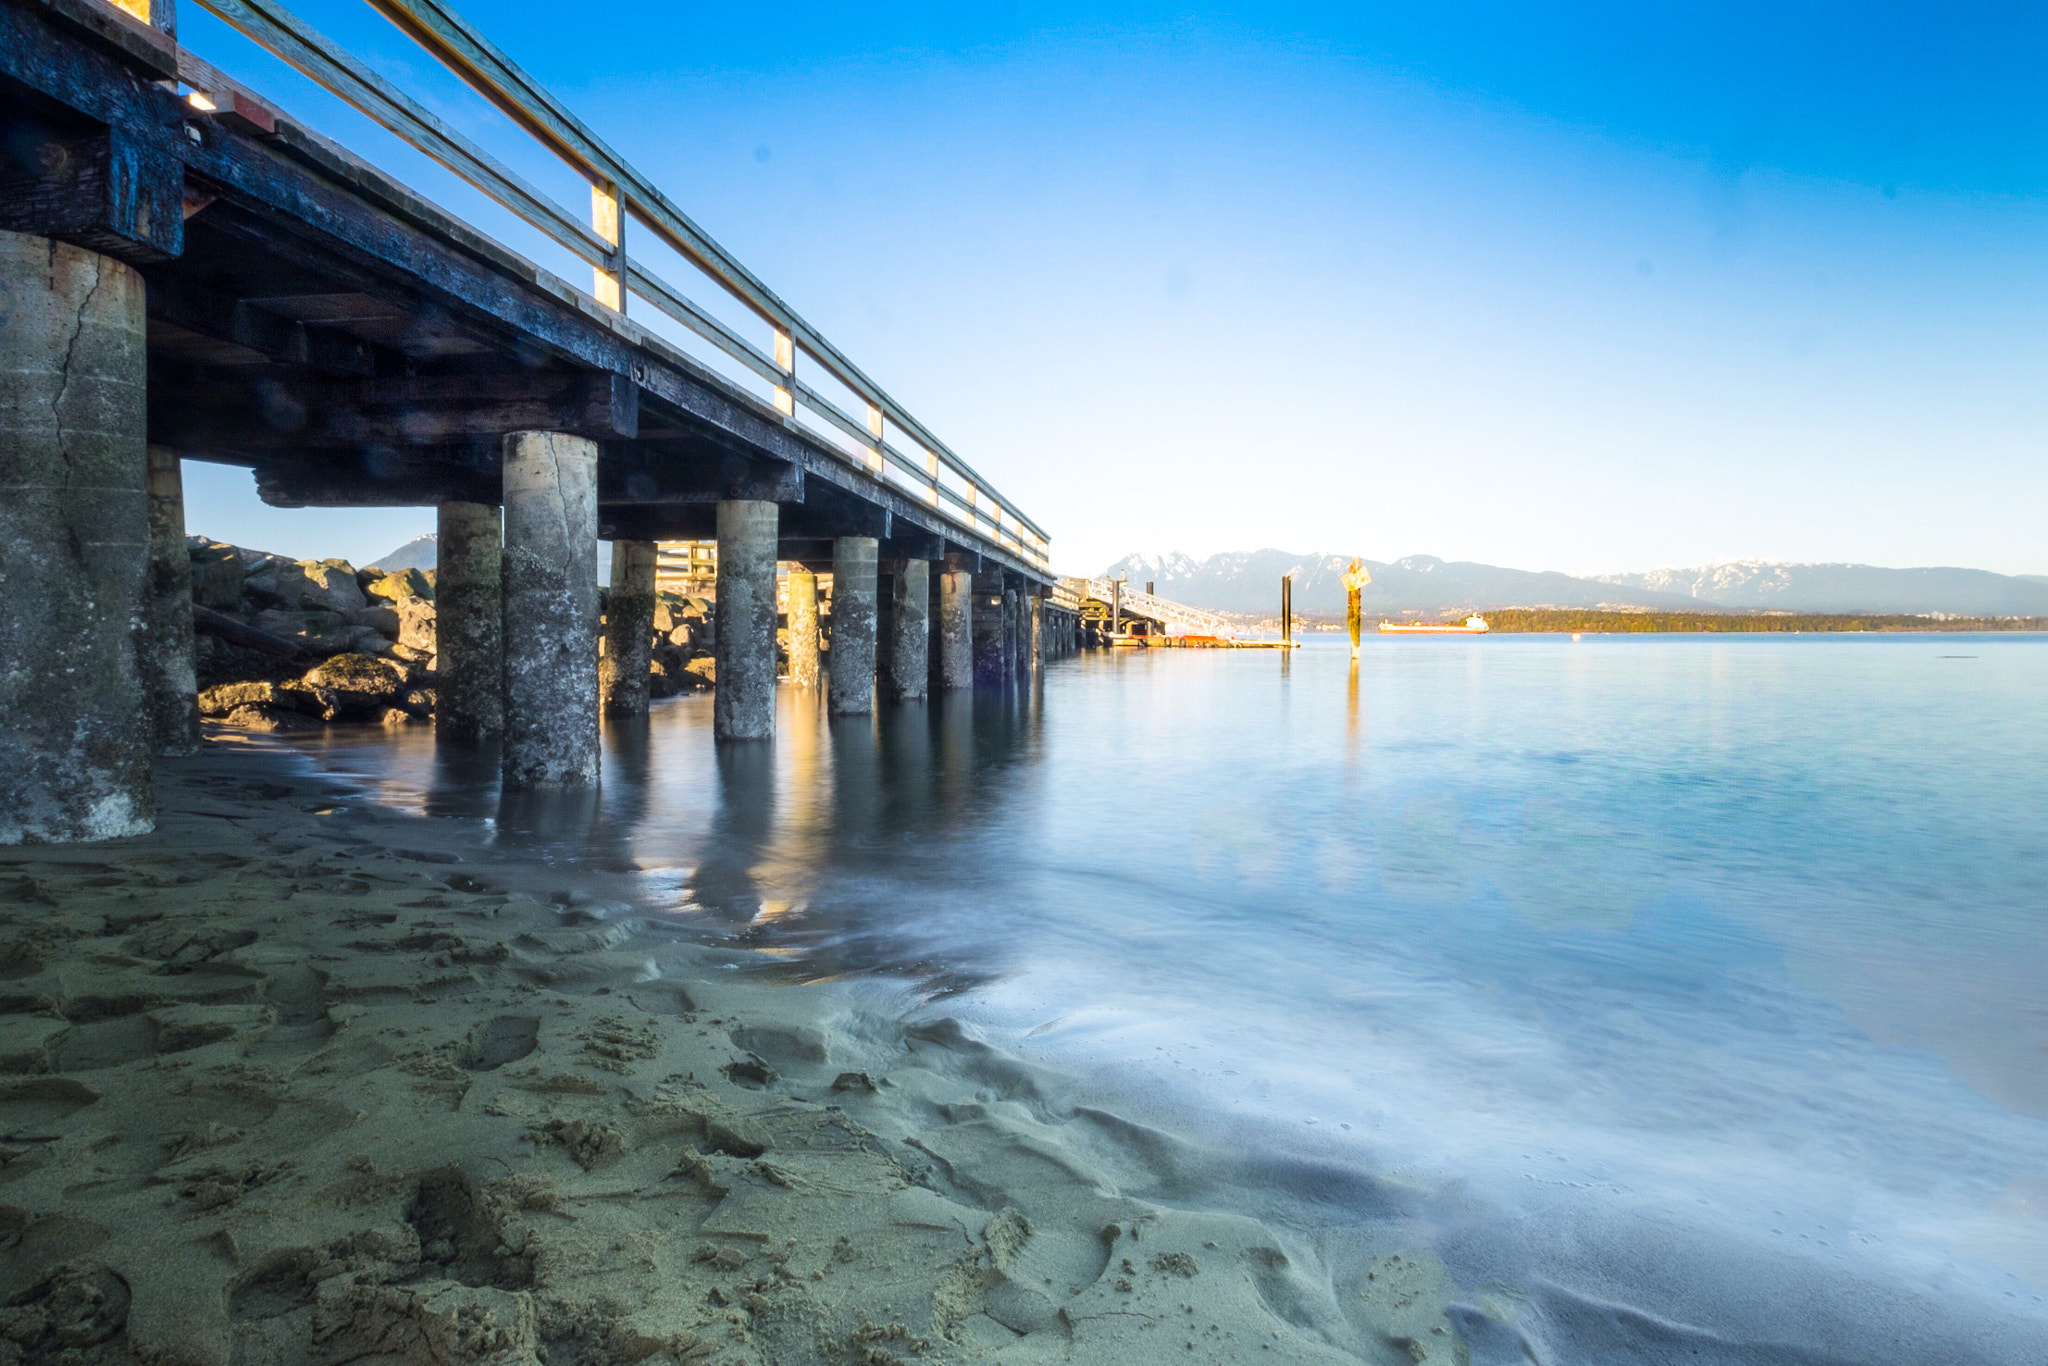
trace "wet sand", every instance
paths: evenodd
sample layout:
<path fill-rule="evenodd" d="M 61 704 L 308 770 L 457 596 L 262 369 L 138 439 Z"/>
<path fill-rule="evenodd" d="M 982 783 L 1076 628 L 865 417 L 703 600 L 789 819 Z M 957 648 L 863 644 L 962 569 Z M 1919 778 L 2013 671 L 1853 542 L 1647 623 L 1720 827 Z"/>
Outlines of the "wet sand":
<path fill-rule="evenodd" d="M 102 845 L 7 850 L 0 858 L 0 1363 L 701 1363 L 1463 1361 L 1441 1266 L 1427 1253 L 1384 1253 L 1339 1286 L 1296 1239 L 1225 1207 L 1226 1172 L 1245 1160 L 1088 1105 L 1067 1080 L 995 1050 L 950 1018 L 877 1014 L 834 985 L 768 986 L 728 969 L 748 957 L 644 930 L 626 875 L 568 874 L 449 843 L 437 823 L 348 800 L 284 749 L 213 741 L 199 758 L 164 764 L 156 834 Z"/>

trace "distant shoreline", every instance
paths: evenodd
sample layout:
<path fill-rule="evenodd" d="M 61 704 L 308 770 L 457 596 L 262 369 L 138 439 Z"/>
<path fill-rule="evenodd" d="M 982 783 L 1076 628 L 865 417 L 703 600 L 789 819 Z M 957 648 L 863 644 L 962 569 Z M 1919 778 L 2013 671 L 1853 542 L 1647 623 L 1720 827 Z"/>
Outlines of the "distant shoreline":
<path fill-rule="evenodd" d="M 1568 609 L 1503 609 L 1485 613 L 1494 633 L 1883 633 L 2030 632 L 2048 631 L 2048 617 L 1973 617 L 1862 613 L 1858 614 L 1619 611 Z"/>

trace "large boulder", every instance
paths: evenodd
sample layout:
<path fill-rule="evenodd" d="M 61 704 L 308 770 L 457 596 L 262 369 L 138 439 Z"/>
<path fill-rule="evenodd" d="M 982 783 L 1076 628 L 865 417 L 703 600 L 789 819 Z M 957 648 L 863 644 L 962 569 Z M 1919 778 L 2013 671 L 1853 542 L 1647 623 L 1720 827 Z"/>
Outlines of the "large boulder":
<path fill-rule="evenodd" d="M 377 715 L 392 705 L 406 692 L 407 680 L 404 672 L 389 662 L 367 654 L 351 652 L 332 657 L 307 672 L 298 682 L 319 701 L 322 718 L 330 721 L 359 719 Z"/>
<path fill-rule="evenodd" d="M 341 559 L 290 561 L 267 556 L 246 576 L 246 592 L 258 607 L 295 611 L 343 612 L 367 607 L 367 600 L 357 584 L 353 567 Z"/>
<path fill-rule="evenodd" d="M 409 598 L 432 600 L 435 591 L 427 575 L 416 568 L 386 572 L 367 570 L 358 572 L 358 581 L 365 594 L 372 602 L 381 601 L 397 603 Z"/>
<path fill-rule="evenodd" d="M 187 537 L 187 543 L 193 576 L 193 594 L 195 603 L 217 611 L 230 612 L 237 610 L 242 602 L 247 574 L 246 563 L 237 548 L 227 543 L 211 541 L 203 537 Z"/>
<path fill-rule="evenodd" d="M 399 600 L 394 607 L 398 620 L 398 628 L 394 634 L 398 643 L 411 649 L 433 653 L 437 648 L 437 610 L 433 599 L 415 596 Z"/>
<path fill-rule="evenodd" d="M 267 608 L 255 614 L 252 624 L 262 630 L 291 641 L 310 654 L 324 656 L 347 651 L 354 645 L 356 630 L 365 628 L 352 627 L 342 613 L 326 611 L 301 611 L 278 608 Z"/>
<path fill-rule="evenodd" d="M 259 705 L 244 705 L 217 719 L 222 725 L 258 733 L 288 733 L 317 729 L 318 723 L 298 712 L 278 707 Z"/>
<path fill-rule="evenodd" d="M 244 706 L 295 706 L 279 683 L 268 681 L 244 681 L 217 685 L 203 689 L 197 694 L 197 706 L 202 716 L 210 718 L 223 717 Z"/>
<path fill-rule="evenodd" d="M 308 584 L 301 597 L 301 606 L 308 609 L 346 612 L 367 606 L 367 599 L 356 581 L 356 571 L 348 561 L 341 559 L 299 561 L 299 567 Z"/>
<path fill-rule="evenodd" d="M 401 623 L 400 611 L 388 602 L 378 601 L 369 606 L 344 613 L 344 620 L 352 627 L 370 627 L 388 639 L 398 639 Z"/>

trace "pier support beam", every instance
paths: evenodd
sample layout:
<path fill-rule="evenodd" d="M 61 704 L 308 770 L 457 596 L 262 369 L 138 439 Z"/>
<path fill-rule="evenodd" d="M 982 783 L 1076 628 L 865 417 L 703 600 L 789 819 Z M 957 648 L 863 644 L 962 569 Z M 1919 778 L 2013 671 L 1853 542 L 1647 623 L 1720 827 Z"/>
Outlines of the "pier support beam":
<path fill-rule="evenodd" d="M 888 695 L 898 701 L 925 697 L 928 686 L 931 629 L 929 595 L 930 581 L 929 562 L 922 559 L 905 559 L 894 562 L 890 588 L 890 609 L 883 681 Z"/>
<path fill-rule="evenodd" d="M 657 574 L 657 543 L 649 541 L 618 540 L 613 542 L 610 586 L 605 613 L 604 647 L 599 667 L 599 689 L 604 713 L 622 717 L 646 715 L 650 702 L 651 650 Z"/>
<path fill-rule="evenodd" d="M 176 451 L 154 446 L 148 448 L 147 481 L 149 531 L 149 571 L 136 654 L 150 713 L 156 753 L 167 756 L 194 754 L 200 746 L 200 720 L 197 706 L 191 558 L 186 545 L 181 462 Z"/>
<path fill-rule="evenodd" d="M 473 744 L 498 737 L 503 732 L 503 608 L 501 590 L 502 553 L 501 514 L 497 505 L 454 501 L 439 504 L 437 513 L 435 738 Z"/>
<path fill-rule="evenodd" d="M 769 739 L 773 737 L 776 670 L 776 572 L 779 507 L 771 501 L 731 500 L 717 504 L 717 550 L 714 722 L 714 737 L 723 740 Z"/>
<path fill-rule="evenodd" d="M 978 687 L 997 687 L 1009 682 L 1009 667 L 1006 647 L 1005 596 L 1001 573 L 973 575 L 972 618 L 973 660 L 973 681 Z"/>
<path fill-rule="evenodd" d="M 839 537 L 834 540 L 832 638 L 827 709 L 834 714 L 866 714 L 873 711 L 876 665 L 878 542 L 873 537 Z"/>
<path fill-rule="evenodd" d="M 599 741 L 597 673 L 597 553 L 596 442 L 556 431 L 509 433 L 503 450 L 504 544 L 502 561 L 504 688 L 503 783 L 509 789 L 590 786 L 598 781 Z"/>
<path fill-rule="evenodd" d="M 820 679 L 820 617 L 816 575 L 808 569 L 797 567 L 790 570 L 783 582 L 790 681 L 797 687 L 816 689 Z"/>
<path fill-rule="evenodd" d="M 153 727 L 136 662 L 135 622 L 143 608 L 150 533 L 146 489 L 145 286 L 135 269 L 107 256 L 37 236 L 0 231 L 0 296 L 7 300 L 0 335 L 0 610 L 0 844 L 94 840 L 142 834 L 153 828 Z"/>
<path fill-rule="evenodd" d="M 1003 596 L 1004 625 L 1003 630 L 1004 658 L 1005 667 L 1012 676 L 1024 671 L 1023 652 L 1021 648 L 1021 597 L 1017 589 L 1006 587 Z"/>
<path fill-rule="evenodd" d="M 949 569 L 939 576 L 939 601 L 936 622 L 939 685 L 942 690 L 953 691 L 971 688 L 975 679 L 972 630 L 973 576 L 965 571 Z"/>
<path fill-rule="evenodd" d="M 1027 599 L 1026 648 L 1029 669 L 1035 670 L 1041 667 L 1045 660 L 1046 632 L 1044 599 L 1034 594 Z"/>

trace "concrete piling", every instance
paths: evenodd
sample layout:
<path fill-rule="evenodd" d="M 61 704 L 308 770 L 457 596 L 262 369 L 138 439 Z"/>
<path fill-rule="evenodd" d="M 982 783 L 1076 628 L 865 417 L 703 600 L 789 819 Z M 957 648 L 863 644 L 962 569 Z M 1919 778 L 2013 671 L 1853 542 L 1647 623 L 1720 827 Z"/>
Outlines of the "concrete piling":
<path fill-rule="evenodd" d="M 153 828 L 153 722 L 137 665 L 135 632 L 144 608 L 150 535 L 146 488 L 145 286 L 134 268 L 94 252 L 37 236 L 0 231 L 0 477 L 0 844 L 94 840 L 142 834 Z"/>
<path fill-rule="evenodd" d="M 779 508 L 773 501 L 731 500 L 717 504 L 717 616 L 715 636 L 714 737 L 723 740 L 769 739 L 773 737 L 776 669 L 776 567 Z"/>
<path fill-rule="evenodd" d="M 650 541 L 613 541 L 610 588 L 606 605 L 603 654 L 599 664 L 599 690 L 602 708 L 607 715 L 627 717 L 647 714 L 650 702 L 651 650 L 657 574 L 657 544 Z"/>
<path fill-rule="evenodd" d="M 504 542 L 502 559 L 504 712 L 503 781 L 507 788 L 574 787 L 598 782 L 599 742 L 597 671 L 598 653 L 596 443 L 587 438 L 549 431 L 515 432 L 503 438 Z"/>
<path fill-rule="evenodd" d="M 1004 667 L 1013 676 L 1022 671 L 1024 664 L 1021 645 L 1022 635 L 1022 607 L 1021 596 L 1015 588 L 1006 588 L 1003 595 L 1003 629 Z"/>
<path fill-rule="evenodd" d="M 1027 599 L 1027 614 L 1025 626 L 1027 670 L 1034 671 L 1040 668 L 1045 660 L 1046 632 L 1044 599 L 1034 594 Z"/>
<path fill-rule="evenodd" d="M 436 739 L 473 744 L 498 737 L 503 731 L 503 609 L 501 589 L 502 553 L 501 516 L 498 506 L 450 500 L 437 508 L 436 633 Z"/>
<path fill-rule="evenodd" d="M 816 574 L 798 565 L 789 571 L 783 582 L 790 681 L 799 688 L 813 689 L 817 687 L 820 679 L 820 621 Z"/>
<path fill-rule="evenodd" d="M 192 562 L 186 545 L 181 462 L 177 452 L 152 445 L 147 451 L 147 485 L 149 536 L 149 567 L 136 647 L 138 665 L 150 714 L 156 753 L 166 756 L 188 755 L 200 748 L 200 722 L 196 692 Z"/>
<path fill-rule="evenodd" d="M 977 687 L 1000 687 L 1011 679 L 1006 639 L 1005 597 L 1002 574 L 995 572 L 973 576 L 972 619 L 973 681 Z"/>
<path fill-rule="evenodd" d="M 940 597 L 937 622 L 940 685 L 943 690 L 954 691 L 972 688 L 975 678 L 973 626 L 974 576 L 966 571 L 950 570 L 940 575 Z"/>
<path fill-rule="evenodd" d="M 878 540 L 871 537 L 841 537 L 834 540 L 832 638 L 827 708 L 834 714 L 865 714 L 873 711 L 876 665 Z"/>
<path fill-rule="evenodd" d="M 891 578 L 890 603 L 884 682 L 888 695 L 898 701 L 925 697 L 929 673 L 930 614 L 929 609 L 929 562 L 922 559 L 907 559 L 896 562 Z"/>

